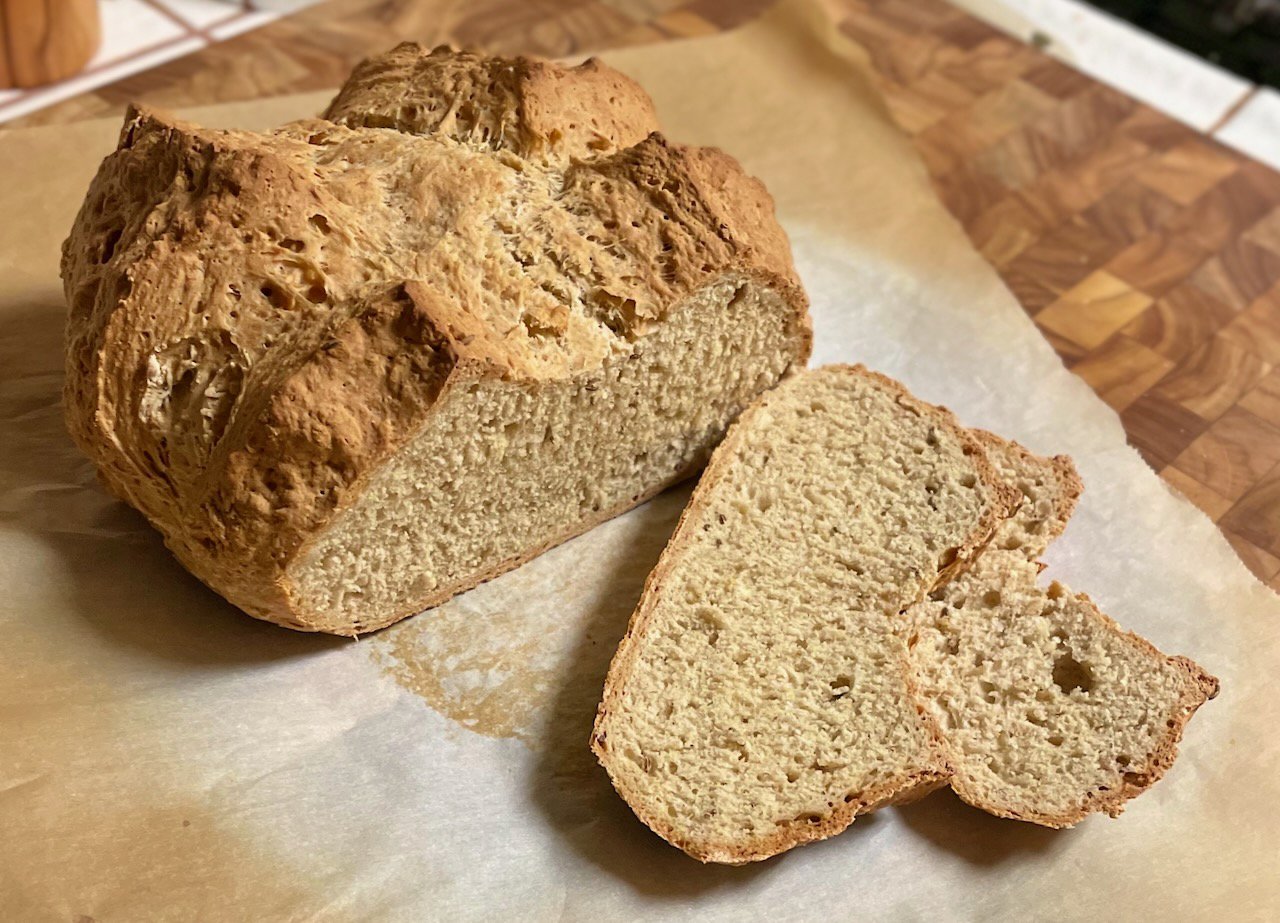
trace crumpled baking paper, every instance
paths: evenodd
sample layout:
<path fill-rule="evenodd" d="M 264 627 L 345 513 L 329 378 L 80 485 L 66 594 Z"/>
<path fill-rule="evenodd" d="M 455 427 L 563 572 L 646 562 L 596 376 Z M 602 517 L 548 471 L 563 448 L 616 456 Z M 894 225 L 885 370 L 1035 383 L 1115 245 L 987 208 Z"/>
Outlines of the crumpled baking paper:
<path fill-rule="evenodd" d="M 118 124 L 95 122 L 0 135 L 0 661 L 0 917 L 6 920 L 849 919 L 1274 919 L 1280 912 L 1280 709 L 1272 685 L 1280 663 L 1280 601 L 1250 576 L 1210 521 L 1164 486 L 1128 446 L 1116 415 L 1069 373 L 935 198 L 911 144 L 895 130 L 863 73 L 860 54 L 813 5 L 789 3 L 731 35 L 605 54 L 650 89 L 671 138 L 725 147 L 771 187 L 814 307 L 817 362 L 861 361 L 904 380 L 916 393 L 1043 452 L 1070 452 L 1082 470 L 1087 493 L 1065 536 L 1051 549 L 1048 574 L 1092 595 L 1109 614 L 1170 652 L 1189 654 L 1222 679 L 1223 692 L 1191 721 L 1178 764 L 1118 820 L 1095 817 L 1064 833 L 988 817 L 944 793 L 860 820 L 843 835 L 746 868 L 701 867 L 637 823 L 594 764 L 585 744 L 605 669 L 641 589 L 687 497 L 687 487 L 671 493 L 431 612 L 359 641 L 297 634 L 247 618 L 185 574 L 138 515 L 105 495 L 65 434 L 60 415 L 62 303 L 56 252 L 100 157 L 112 148 Z M 198 110 L 190 115 L 206 123 L 258 128 L 319 111 L 323 94 Z"/>

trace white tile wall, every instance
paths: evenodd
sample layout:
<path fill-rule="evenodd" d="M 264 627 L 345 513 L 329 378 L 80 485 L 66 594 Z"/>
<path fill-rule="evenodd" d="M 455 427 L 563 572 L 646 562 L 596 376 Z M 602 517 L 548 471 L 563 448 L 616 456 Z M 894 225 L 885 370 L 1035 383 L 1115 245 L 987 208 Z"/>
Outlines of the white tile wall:
<path fill-rule="evenodd" d="M 243 5 L 235 0 L 156 0 L 159 4 L 165 7 L 191 25 L 202 29 L 236 16 L 243 11 Z"/>
<path fill-rule="evenodd" d="M 141 48 L 159 44 L 167 40 L 180 38 L 184 33 L 183 27 L 143 0 L 102 0 L 100 7 L 102 30 L 102 41 L 98 52 L 88 65 L 87 69 L 125 57 Z"/>
<path fill-rule="evenodd" d="M 1216 133 L 1216 137 L 1225 143 L 1245 152 L 1280 171 L 1280 92 L 1267 87 L 1261 87 L 1229 121 Z"/>
<path fill-rule="evenodd" d="M 102 43 L 97 53 L 81 73 L 55 84 L 26 90 L 0 90 L 0 123 L 15 118 L 202 48 L 212 41 L 222 41 L 319 0 L 147 0 L 100 0 Z"/>

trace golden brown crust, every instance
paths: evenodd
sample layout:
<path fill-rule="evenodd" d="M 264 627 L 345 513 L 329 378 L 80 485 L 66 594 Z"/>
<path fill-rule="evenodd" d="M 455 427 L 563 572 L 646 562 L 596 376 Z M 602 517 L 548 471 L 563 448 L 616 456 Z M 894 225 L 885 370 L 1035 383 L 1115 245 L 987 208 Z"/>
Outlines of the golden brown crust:
<path fill-rule="evenodd" d="M 610 666 L 589 745 L 619 791 L 641 821 L 660 836 L 699 861 L 734 864 L 759 861 L 799 845 L 832 836 L 846 829 L 858 816 L 888 805 L 911 802 L 946 784 L 953 772 L 942 750 L 940 733 L 933 719 L 922 709 L 916 709 L 920 722 L 935 745 L 932 765 L 922 767 L 908 778 L 890 781 L 863 794 L 861 799 L 837 804 L 827 815 L 814 821 L 797 819 L 781 824 L 777 832 L 765 837 L 728 843 L 692 842 L 680 836 L 668 820 L 648 810 L 641 800 L 633 798 L 620 778 L 611 771 L 607 725 L 615 703 L 626 695 L 626 684 L 638 658 L 640 644 L 650 626 L 667 577 L 690 542 L 686 536 L 707 505 L 710 489 L 732 463 L 732 448 L 746 436 L 753 419 L 769 405 L 772 391 L 761 397 L 738 418 L 711 459 L 666 548 L 646 582 L 639 602 Z M 972 453 L 982 482 L 992 496 L 988 507 L 968 539 L 956 551 L 954 561 L 940 569 L 937 579 L 920 593 L 920 598 L 974 561 L 1001 522 L 1012 512 L 1021 497 L 1001 479 L 985 456 L 981 441 L 958 423 L 950 410 L 918 400 L 901 383 L 859 365 L 826 367 L 847 374 L 873 379 L 909 411 L 930 417 Z M 916 686 L 905 658 L 902 663 L 908 689 Z"/>
<path fill-rule="evenodd" d="M 429 51 L 419 43 L 405 42 L 386 53 L 361 61 L 324 113 L 325 119 L 352 127 L 382 127 L 414 134 L 441 134 L 526 156 L 582 157 L 629 148 L 659 128 L 651 98 L 633 80 L 592 58 L 571 69 L 531 57 L 489 57 L 441 46 Z"/>
<path fill-rule="evenodd" d="M 104 161 L 64 248 L 63 275 L 69 306 L 66 400 L 69 428 L 113 491 L 146 514 L 188 569 L 250 614 L 303 630 L 345 630 L 291 600 L 283 575 L 304 544 L 357 498 L 370 473 L 430 422 L 431 411 L 452 388 L 481 376 L 542 382 L 591 373 L 610 357 L 624 354 L 686 299 L 730 272 L 778 289 L 796 317 L 798 363 L 808 355 L 808 309 L 767 194 L 728 157 L 666 144 L 652 129 L 652 107 L 631 81 L 595 62 L 570 70 L 544 62 L 511 62 L 401 47 L 380 76 L 369 62 L 333 104 L 354 125 L 362 106 L 390 105 L 391 80 L 432 60 L 413 92 L 447 97 L 464 85 L 491 95 L 475 104 L 516 126 L 492 145 L 457 138 L 458 122 L 412 125 L 429 135 L 308 120 L 265 134 L 206 130 L 148 110 L 130 109 L 117 151 Z M 556 157 L 525 161 L 507 141 L 542 138 L 552 121 L 611 98 L 618 104 L 596 120 L 623 149 L 564 138 L 538 152 Z M 521 226 L 505 227 L 513 200 L 521 202 Z M 507 90 L 519 97 L 511 114 L 495 99 Z"/>

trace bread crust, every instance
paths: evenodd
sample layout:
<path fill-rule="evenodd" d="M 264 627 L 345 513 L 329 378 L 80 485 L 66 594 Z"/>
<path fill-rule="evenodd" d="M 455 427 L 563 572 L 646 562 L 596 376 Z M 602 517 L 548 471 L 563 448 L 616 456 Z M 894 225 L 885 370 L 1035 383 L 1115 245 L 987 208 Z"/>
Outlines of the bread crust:
<path fill-rule="evenodd" d="M 541 59 L 522 57 L 491 57 L 440 46 L 430 50 L 416 42 L 404 42 L 388 52 L 360 62 L 326 110 L 322 118 L 346 126 L 389 128 L 412 134 L 444 134 L 529 156 L 587 157 L 631 147 L 660 128 L 652 100 L 638 84 L 593 57 L 570 69 Z"/>
<path fill-rule="evenodd" d="M 1084 485 L 1072 458 L 1066 455 L 1047 457 L 1037 455 L 1015 440 L 1007 439 L 984 429 L 972 427 L 971 431 L 988 452 L 999 450 L 1011 450 L 1028 463 L 1045 465 L 1051 470 L 1058 485 L 1057 501 L 1054 515 L 1043 543 L 1046 547 L 1063 533 L 1083 494 Z"/>
<path fill-rule="evenodd" d="M 688 536 L 707 505 L 711 488 L 732 463 L 730 449 L 746 437 L 752 422 L 770 403 L 773 392 L 768 392 L 742 413 L 714 453 L 666 548 L 644 584 L 641 598 L 610 665 L 590 740 L 591 749 L 637 817 L 658 835 L 699 861 L 736 865 L 762 860 L 805 843 L 828 838 L 842 832 L 859 816 L 889 805 L 911 802 L 947 784 L 953 771 L 944 753 L 940 730 L 924 709 L 916 708 L 919 720 L 933 744 L 930 763 L 904 779 L 894 780 L 865 792 L 861 799 L 839 803 L 819 821 L 790 820 L 770 836 L 733 842 L 693 842 L 681 836 L 666 819 L 649 810 L 612 771 L 607 726 L 616 703 L 626 695 L 626 686 L 670 572 L 691 542 Z M 968 567 L 1019 502 L 1018 492 L 1004 482 L 986 457 L 981 440 L 958 423 L 949 409 L 918 400 L 901 383 L 859 365 L 825 366 L 839 374 L 869 378 L 894 395 L 898 403 L 915 413 L 927 416 L 973 453 L 981 481 L 991 494 L 991 503 L 969 537 L 957 550 L 954 561 L 940 569 L 935 580 L 902 606 L 902 611 Z M 901 662 L 905 683 L 912 697 L 918 697 L 918 688 L 905 655 Z M 900 619 L 888 627 L 901 634 L 907 630 L 906 620 Z"/>
<path fill-rule="evenodd" d="M 304 608 L 288 586 L 287 568 L 340 512 L 354 504 L 372 473 L 426 427 L 443 401 L 471 381 L 499 379 L 536 384 L 592 375 L 609 357 L 623 354 L 704 287 L 731 273 L 771 287 L 788 305 L 797 365 L 807 359 L 812 337 L 805 300 L 767 192 L 725 154 L 671 144 L 653 131 L 652 105 L 632 81 L 594 61 L 572 69 L 528 59 L 501 60 L 402 45 L 382 63 L 364 63 L 329 108 L 334 117 L 357 124 L 364 105 L 376 118 L 397 100 L 390 88 L 430 63 L 413 93 L 438 95 L 462 84 L 491 94 L 474 104 L 512 128 L 483 146 L 457 118 L 404 130 L 309 120 L 266 134 L 207 130 L 142 107 L 128 111 L 116 153 L 105 159 L 63 250 L 63 279 L 69 306 L 66 417 L 75 442 L 93 459 L 110 490 L 144 513 L 187 569 L 249 614 L 293 628 L 348 633 L 380 627 L 517 565 L 540 547 L 368 625 L 344 625 Z M 503 196 L 523 196 L 527 176 L 554 175 L 569 209 L 549 211 L 543 244 L 557 250 L 583 308 L 566 319 L 531 278 L 466 279 L 487 241 L 465 236 L 468 216 L 493 214 Z M 596 112 L 598 127 L 551 138 L 553 124 L 577 112 Z M 483 303 L 486 287 L 514 286 L 512 299 Z M 668 485 L 663 484 L 608 512 L 614 516 Z M 603 515 L 567 528 L 560 541 L 607 517 Z M 503 314 L 515 300 L 531 304 L 520 318 Z M 620 101 L 600 117 L 602 98 Z"/>

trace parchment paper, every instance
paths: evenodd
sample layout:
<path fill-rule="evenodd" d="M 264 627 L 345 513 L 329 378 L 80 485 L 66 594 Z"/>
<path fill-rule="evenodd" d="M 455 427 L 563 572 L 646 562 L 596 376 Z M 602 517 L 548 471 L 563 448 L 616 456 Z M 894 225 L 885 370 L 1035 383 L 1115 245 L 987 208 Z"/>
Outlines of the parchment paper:
<path fill-rule="evenodd" d="M 882 811 L 838 837 L 744 869 L 702 867 L 648 833 L 614 794 L 586 750 L 588 728 L 610 653 L 687 495 L 672 493 L 430 613 L 358 642 L 293 633 L 246 618 L 184 573 L 141 519 L 101 490 L 63 431 L 60 415 L 62 301 L 56 251 L 98 161 L 114 144 L 115 122 L 17 132 L 0 137 L 0 808 L 0 917 L 6 920 L 285 919 L 1134 919 L 1274 919 L 1280 911 L 1277 667 L 1280 601 L 1250 577 L 1208 518 L 1170 493 L 1127 445 L 1116 416 L 1067 371 L 936 200 L 909 143 L 895 131 L 860 71 L 858 51 L 832 31 L 816 8 L 789 4 L 736 34 L 606 55 L 649 87 L 671 137 L 728 148 L 771 187 L 814 306 L 817 362 L 860 360 L 905 380 L 917 393 L 1039 450 L 1074 454 L 1088 486 L 1080 511 L 1051 553 L 1050 571 L 1168 651 L 1190 654 L 1222 679 L 1224 692 L 1191 722 L 1177 766 L 1118 821 L 1095 817 L 1064 833 L 991 818 L 939 793 L 912 807 Z M 260 127 L 318 111 L 325 99 L 316 95 L 194 112 L 205 123 Z"/>

